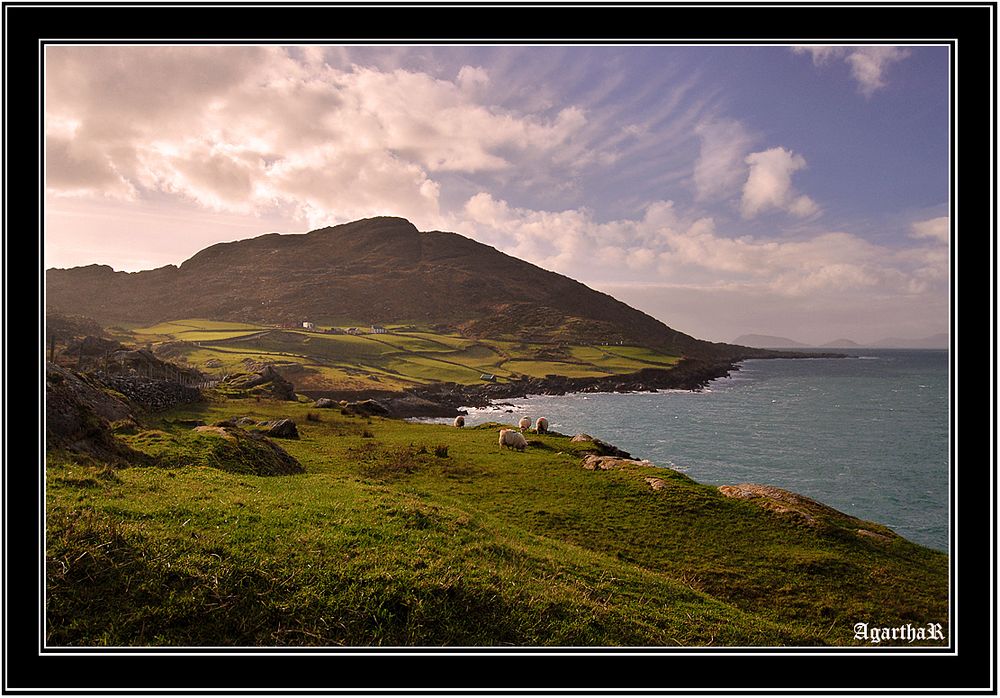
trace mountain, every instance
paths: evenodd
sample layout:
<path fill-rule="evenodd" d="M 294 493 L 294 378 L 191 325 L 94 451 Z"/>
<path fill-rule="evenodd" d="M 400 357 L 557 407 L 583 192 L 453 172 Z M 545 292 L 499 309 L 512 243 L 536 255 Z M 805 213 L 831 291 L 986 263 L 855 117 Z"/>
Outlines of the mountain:
<path fill-rule="evenodd" d="M 330 325 L 392 323 L 455 327 L 469 336 L 548 341 L 637 344 L 681 355 L 720 358 L 762 355 L 745 347 L 702 341 L 675 330 L 652 317 L 568 277 L 548 271 L 460 235 L 443 231 L 420 232 L 407 219 L 379 216 L 296 235 L 269 234 L 250 239 L 209 246 L 181 264 L 133 273 L 117 272 L 104 265 L 46 270 L 46 309 L 87 316 L 107 325 L 118 323 L 152 324 L 166 320 L 195 317 L 260 323 L 311 322 Z"/>
<path fill-rule="evenodd" d="M 824 348 L 859 348 L 863 346 L 851 340 L 842 338 L 820 345 Z"/>
<path fill-rule="evenodd" d="M 893 337 L 882 339 L 871 346 L 878 348 L 924 349 L 947 349 L 949 346 L 949 335 L 946 333 L 940 333 L 931 336 L 915 339 L 908 339 Z"/>
<path fill-rule="evenodd" d="M 806 347 L 807 345 L 788 338 L 775 336 L 754 334 L 745 334 L 733 340 L 733 344 L 759 348 L 789 348 Z"/>

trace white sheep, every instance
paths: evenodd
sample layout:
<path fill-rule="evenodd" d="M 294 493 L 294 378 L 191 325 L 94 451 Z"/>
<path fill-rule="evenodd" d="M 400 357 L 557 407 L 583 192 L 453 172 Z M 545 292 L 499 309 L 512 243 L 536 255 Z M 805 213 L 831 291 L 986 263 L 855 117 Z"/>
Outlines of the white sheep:
<path fill-rule="evenodd" d="M 519 423 L 519 427 L 522 431 L 528 429 L 531 425 L 531 420 L 529 416 L 525 416 L 520 419 Z"/>
<path fill-rule="evenodd" d="M 548 421 L 545 417 L 540 417 L 536 420 L 535 427 L 535 432 L 539 434 L 544 434 L 548 432 Z"/>
<path fill-rule="evenodd" d="M 460 428 L 464 427 L 465 423 L 464 417 L 460 415 L 455 418 L 454 422 L 454 426 L 458 428 Z"/>
<path fill-rule="evenodd" d="M 499 432 L 499 446 L 502 448 L 506 447 L 510 449 L 516 449 L 523 452 L 527 445 L 527 441 L 521 433 L 513 429 L 501 429 Z"/>

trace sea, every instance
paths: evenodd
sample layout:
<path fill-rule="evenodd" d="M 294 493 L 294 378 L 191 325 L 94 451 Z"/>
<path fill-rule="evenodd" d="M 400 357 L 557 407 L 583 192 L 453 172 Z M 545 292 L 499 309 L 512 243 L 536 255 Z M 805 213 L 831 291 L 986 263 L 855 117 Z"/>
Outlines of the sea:
<path fill-rule="evenodd" d="M 550 430 L 570 435 L 585 432 L 660 466 L 671 467 L 702 483 L 714 485 L 748 483 L 772 485 L 802 494 L 859 518 L 884 524 L 911 541 L 948 552 L 951 503 L 949 353 L 945 350 L 908 350 L 854 349 L 850 358 L 745 360 L 731 376 L 714 380 L 701 391 L 662 390 L 654 393 L 596 393 L 511 399 L 484 409 L 468 409 L 467 426 L 492 421 L 514 424 L 523 416 L 548 418 Z"/>

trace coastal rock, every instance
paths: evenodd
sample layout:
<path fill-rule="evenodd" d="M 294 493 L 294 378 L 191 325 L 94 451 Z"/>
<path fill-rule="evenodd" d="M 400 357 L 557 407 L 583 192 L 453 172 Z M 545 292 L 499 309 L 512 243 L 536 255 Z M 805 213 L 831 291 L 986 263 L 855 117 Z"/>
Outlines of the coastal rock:
<path fill-rule="evenodd" d="M 883 539 L 890 540 L 897 535 L 884 526 L 864 521 L 805 496 L 776 487 L 751 483 L 744 483 L 736 485 L 724 485 L 717 488 L 726 497 L 745 500 L 781 516 L 788 517 L 810 526 L 832 528 L 851 531 L 860 536 L 873 540 Z"/>
<path fill-rule="evenodd" d="M 662 489 L 666 486 L 666 482 L 662 479 L 653 477 L 646 477 L 645 480 L 650 486 L 654 491 L 658 491 Z"/>
<path fill-rule="evenodd" d="M 856 534 L 860 537 L 867 539 L 880 544 L 885 544 L 891 541 L 893 539 L 889 536 L 864 529 L 857 529 Z"/>
<path fill-rule="evenodd" d="M 632 460 L 610 456 L 604 456 L 591 454 L 584 457 L 582 464 L 583 468 L 589 470 L 610 470 L 619 468 L 625 465 L 634 464 Z"/>
<path fill-rule="evenodd" d="M 593 445 L 597 447 L 599 454 L 606 456 L 612 456 L 623 459 L 633 460 L 631 454 L 613 445 L 596 438 L 592 440 Z"/>
<path fill-rule="evenodd" d="M 571 438 L 571 442 L 589 442 L 593 441 L 593 437 L 585 433 L 578 433 Z"/>

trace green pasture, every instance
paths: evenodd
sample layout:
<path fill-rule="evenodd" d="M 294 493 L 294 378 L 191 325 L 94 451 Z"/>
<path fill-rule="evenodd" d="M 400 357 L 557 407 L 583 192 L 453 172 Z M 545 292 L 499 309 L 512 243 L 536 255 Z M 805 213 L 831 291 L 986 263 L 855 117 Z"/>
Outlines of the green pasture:
<path fill-rule="evenodd" d="M 300 404 L 235 401 L 200 404 L 154 416 L 118 438 L 156 457 L 173 448 L 164 466 L 117 468 L 57 451 L 49 453 L 46 474 L 46 630 L 49 646 L 478 646 L 543 647 L 618 646 L 850 646 L 858 619 L 875 619 L 884 626 L 941 621 L 947 628 L 947 556 L 894 537 L 878 540 L 856 535 L 857 525 L 888 535 L 884 527 L 848 519 L 814 524 L 729 498 L 670 469 L 633 464 L 609 471 L 584 470 L 580 459 L 594 446 L 557 435 L 532 435 L 525 453 L 499 449 L 496 425 L 465 429 L 345 415 Z M 279 443 L 305 466 L 305 474 L 263 477 L 208 467 L 198 436 L 183 419 L 211 422 L 231 416 L 294 419 L 301 437 Z M 660 479 L 661 490 L 651 489 L 648 477 Z"/>
<path fill-rule="evenodd" d="M 184 340 L 193 344 L 181 359 L 212 374 L 239 370 L 242 360 L 295 362 L 310 367 L 316 375 L 298 377 L 304 389 L 397 389 L 412 385 L 449 381 L 465 384 L 477 384 L 484 372 L 505 379 L 519 375 L 542 377 L 552 374 L 570 377 L 597 377 L 635 372 L 643 368 L 672 366 L 680 359 L 637 346 L 602 346 L 549 344 L 486 339 L 474 339 L 412 326 L 390 326 L 387 334 L 327 334 L 294 329 L 268 328 L 253 325 L 188 319 L 168 322 L 132 331 L 137 342 Z M 205 365 L 213 359 L 222 365 L 214 368 Z"/>

